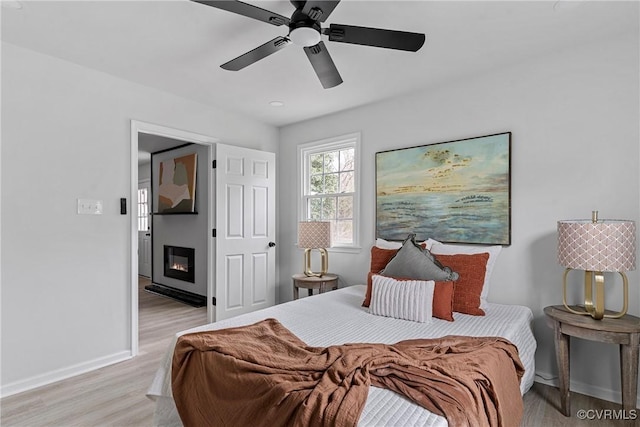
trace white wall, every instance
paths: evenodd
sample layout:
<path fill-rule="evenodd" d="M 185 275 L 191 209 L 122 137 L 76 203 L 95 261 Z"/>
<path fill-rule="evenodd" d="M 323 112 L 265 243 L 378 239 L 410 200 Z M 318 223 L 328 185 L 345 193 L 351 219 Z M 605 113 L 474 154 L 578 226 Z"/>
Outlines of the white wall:
<path fill-rule="evenodd" d="M 361 216 L 362 250 L 359 254 L 329 253 L 329 270 L 340 275 L 340 286 L 365 282 L 375 227 L 375 152 L 379 151 L 510 131 L 512 135 L 512 245 L 504 248 L 496 265 L 489 298 L 494 302 L 529 305 L 535 316 L 534 328 L 539 347 L 536 357 L 537 371 L 548 378 L 556 375 L 552 332 L 545 324 L 542 310 L 546 305 L 562 304 L 561 282 L 562 270 L 556 260 L 556 222 L 561 219 L 590 218 L 591 210 L 600 210 L 600 218 L 621 218 L 639 220 L 640 193 L 639 182 L 639 37 L 637 29 L 633 34 L 531 60 L 519 65 L 445 85 L 436 90 L 427 91 L 281 128 L 280 169 L 296 171 L 296 145 L 358 131 L 362 131 L 362 197 Z M 620 399 L 619 363 L 616 346 L 573 340 L 572 377 L 578 390 L 610 399 Z M 295 248 L 297 212 L 296 181 L 283 178 L 279 183 L 280 205 L 280 301 L 292 299 L 291 284 L 284 281 L 302 268 L 302 253 Z M 630 272 L 630 313 L 640 315 L 638 272 Z M 620 280 L 607 291 L 608 305 L 621 306 Z M 579 274 L 574 272 L 577 289 Z M 612 275 L 607 280 L 618 280 Z"/>
<path fill-rule="evenodd" d="M 224 143 L 277 152 L 278 129 L 219 110 L 2 42 L 2 239 L 1 350 L 3 395 L 51 381 L 124 358 L 131 351 L 130 290 L 130 219 L 119 213 L 119 198 L 126 197 L 131 202 L 130 185 L 131 176 L 130 120 L 134 119 L 215 137 Z M 76 198 L 96 198 L 104 201 L 104 214 L 100 216 L 76 215 Z"/>
<path fill-rule="evenodd" d="M 139 165 L 138 170 L 138 182 L 150 181 L 151 177 L 151 164 L 152 163 L 149 162 Z"/>

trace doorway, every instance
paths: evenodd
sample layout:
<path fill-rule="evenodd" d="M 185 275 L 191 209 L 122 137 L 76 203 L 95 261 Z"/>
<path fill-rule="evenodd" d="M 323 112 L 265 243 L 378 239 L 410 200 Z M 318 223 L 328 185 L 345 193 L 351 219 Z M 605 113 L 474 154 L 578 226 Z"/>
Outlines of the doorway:
<path fill-rule="evenodd" d="M 150 135 L 161 137 L 160 140 L 168 139 L 175 141 L 176 145 L 187 143 L 193 143 L 208 146 L 209 162 L 211 162 L 213 146 L 218 140 L 208 136 L 139 121 L 131 120 L 131 200 L 129 206 L 138 208 L 138 159 L 141 146 L 140 141 Z M 132 356 L 136 356 L 139 352 L 138 289 L 138 282 L 140 270 L 138 254 L 140 249 L 139 240 L 139 218 L 135 210 L 130 216 L 131 220 L 130 227 L 130 256 L 131 270 L 130 274 L 131 302 L 131 346 Z M 213 277 L 213 266 L 211 260 L 207 268 L 207 300 L 212 299 L 208 291 L 212 289 Z M 209 230 L 214 227 L 213 210 L 209 210 L 207 221 Z M 207 319 L 211 320 L 213 316 L 211 305 L 207 303 Z M 209 185 L 208 201 L 213 200 L 213 186 Z M 213 179 L 212 169 L 207 170 L 207 180 L 211 183 Z M 208 253 L 213 254 L 214 249 L 210 238 L 208 244 Z M 157 152 L 168 147 L 158 147 Z M 149 148 L 143 147 L 143 151 L 149 151 Z M 213 259 L 213 256 L 208 256 L 209 260 Z"/>

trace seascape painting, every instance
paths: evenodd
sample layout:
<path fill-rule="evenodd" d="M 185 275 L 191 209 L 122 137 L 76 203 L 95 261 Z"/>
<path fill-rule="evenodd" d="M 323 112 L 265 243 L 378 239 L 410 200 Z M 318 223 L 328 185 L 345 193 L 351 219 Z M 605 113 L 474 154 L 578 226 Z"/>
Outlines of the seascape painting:
<path fill-rule="evenodd" d="M 415 233 L 418 241 L 429 238 L 448 243 L 462 243 L 511 245 L 510 168 L 511 132 L 498 134 L 376 153 L 376 236 L 389 240 L 403 241 L 410 233 Z"/>
<path fill-rule="evenodd" d="M 187 155 L 163 161 L 159 164 L 159 179 L 158 212 L 166 214 L 173 213 L 195 213 L 196 168 L 197 164 L 197 153 Z"/>

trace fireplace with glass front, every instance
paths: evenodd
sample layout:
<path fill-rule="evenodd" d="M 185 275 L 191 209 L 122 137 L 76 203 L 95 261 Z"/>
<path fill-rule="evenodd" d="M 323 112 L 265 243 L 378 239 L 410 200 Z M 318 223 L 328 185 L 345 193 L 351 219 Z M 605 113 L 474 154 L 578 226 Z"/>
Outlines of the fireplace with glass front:
<path fill-rule="evenodd" d="M 164 276 L 188 282 L 195 283 L 195 274 L 194 261 L 195 249 L 175 246 L 164 245 Z"/>

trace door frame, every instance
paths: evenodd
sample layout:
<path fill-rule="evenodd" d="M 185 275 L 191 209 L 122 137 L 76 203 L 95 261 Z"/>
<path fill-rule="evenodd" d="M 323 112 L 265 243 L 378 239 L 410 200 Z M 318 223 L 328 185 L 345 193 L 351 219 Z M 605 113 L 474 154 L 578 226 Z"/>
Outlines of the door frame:
<path fill-rule="evenodd" d="M 138 356 L 139 348 L 138 286 L 138 232 L 137 215 L 134 215 L 133 207 L 137 205 L 138 171 L 138 134 L 142 133 L 156 135 L 198 144 L 209 146 L 209 164 L 213 158 L 215 145 L 219 140 L 213 137 L 141 121 L 131 119 L 131 176 L 129 201 L 130 231 L 130 251 L 129 256 L 130 264 L 131 320 L 131 357 Z M 213 274 L 214 262 L 214 244 L 213 239 L 209 238 L 207 248 L 208 252 L 207 279 L 207 302 L 211 299 L 210 292 L 215 275 Z M 210 189 L 208 196 L 209 203 L 214 200 L 214 191 L 213 180 L 214 172 L 213 168 L 207 168 L 207 177 Z M 209 209 L 208 222 L 208 229 L 215 229 L 215 209 Z M 207 303 L 207 317 L 212 319 L 211 304 Z"/>

